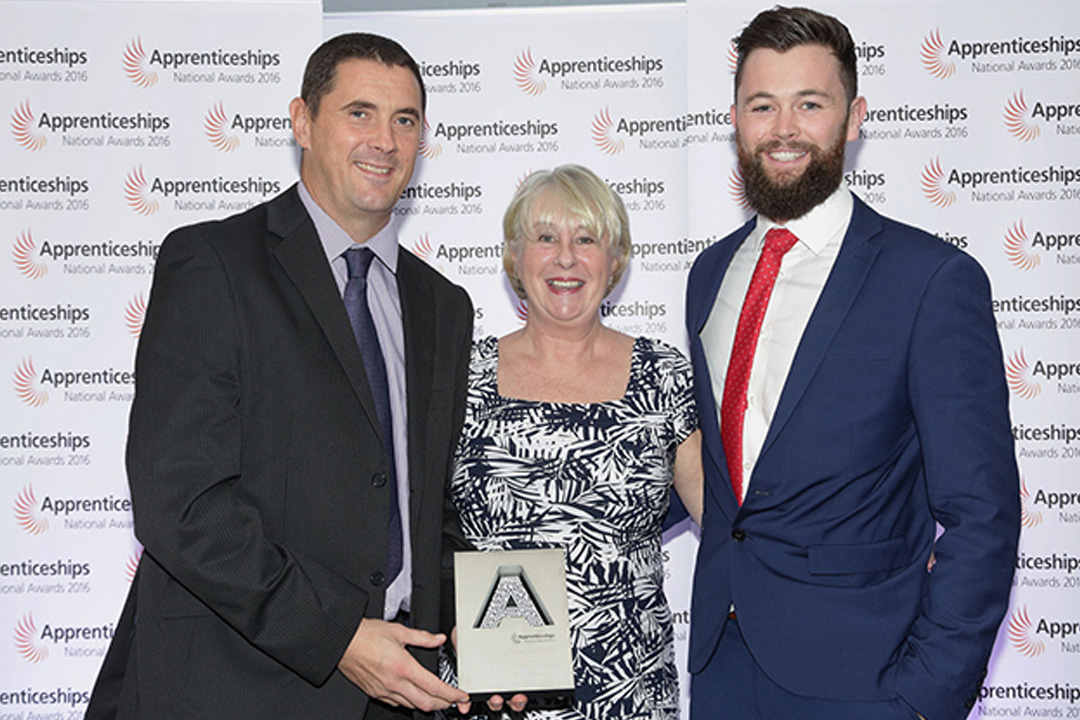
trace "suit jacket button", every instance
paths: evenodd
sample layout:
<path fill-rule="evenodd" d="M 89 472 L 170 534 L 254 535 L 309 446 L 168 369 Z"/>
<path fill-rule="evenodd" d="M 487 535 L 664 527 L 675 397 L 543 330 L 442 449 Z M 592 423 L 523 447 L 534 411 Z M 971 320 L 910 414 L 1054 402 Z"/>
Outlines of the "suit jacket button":
<path fill-rule="evenodd" d="M 380 472 L 372 475 L 370 482 L 373 487 L 380 488 L 386 485 L 388 479 L 386 474 Z"/>
<path fill-rule="evenodd" d="M 381 572 L 377 571 L 372 573 L 369 578 L 372 585 L 376 587 L 379 587 L 383 585 L 385 581 L 385 575 Z"/>
<path fill-rule="evenodd" d="M 734 540 L 738 542 L 744 541 L 746 537 L 746 533 L 744 529 L 740 528 L 736 528 L 732 530 L 731 536 Z"/>

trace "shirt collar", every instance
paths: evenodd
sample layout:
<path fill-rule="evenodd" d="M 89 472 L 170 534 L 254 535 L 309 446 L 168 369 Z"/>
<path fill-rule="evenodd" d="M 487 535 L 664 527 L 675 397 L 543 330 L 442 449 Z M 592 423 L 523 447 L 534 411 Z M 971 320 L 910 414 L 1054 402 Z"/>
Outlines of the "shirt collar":
<path fill-rule="evenodd" d="M 824 201 L 799 218 L 790 221 L 783 225 L 763 216 L 758 215 L 756 241 L 759 247 L 763 244 L 766 233 L 774 227 L 785 227 L 798 238 L 800 243 L 807 247 L 816 256 L 848 225 L 853 211 L 854 203 L 846 182 L 842 182 L 838 188 Z"/>
<path fill-rule="evenodd" d="M 301 180 L 299 184 L 299 194 L 302 202 L 312 219 L 327 258 L 331 263 L 356 244 L 348 234 L 326 211 L 321 208 Z M 393 217 L 382 229 L 364 243 L 387 268 L 392 273 L 396 274 L 398 256 L 397 217 Z"/>

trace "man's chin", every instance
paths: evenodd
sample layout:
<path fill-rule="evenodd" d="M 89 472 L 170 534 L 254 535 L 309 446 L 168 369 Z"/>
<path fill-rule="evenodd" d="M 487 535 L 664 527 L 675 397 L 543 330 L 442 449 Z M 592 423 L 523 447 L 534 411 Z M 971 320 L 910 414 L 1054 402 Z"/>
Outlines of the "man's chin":
<path fill-rule="evenodd" d="M 783 190 L 793 186 L 802 178 L 803 172 L 797 173 L 786 173 L 781 175 L 771 176 L 766 176 L 770 183 L 775 190 Z"/>
<path fill-rule="evenodd" d="M 793 169 L 785 169 L 783 170 L 771 167 L 767 164 L 761 164 L 761 168 L 764 173 L 765 178 L 776 188 L 785 188 L 793 185 L 801 179 L 806 171 L 806 167 L 801 167 Z"/>

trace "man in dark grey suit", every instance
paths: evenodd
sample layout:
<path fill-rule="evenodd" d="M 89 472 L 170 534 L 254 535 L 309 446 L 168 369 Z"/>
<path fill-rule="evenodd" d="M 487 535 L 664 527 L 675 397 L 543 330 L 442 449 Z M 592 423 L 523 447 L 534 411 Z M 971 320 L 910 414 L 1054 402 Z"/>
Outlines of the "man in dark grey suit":
<path fill-rule="evenodd" d="M 86 717 L 131 718 L 384 718 L 443 708 L 468 697 L 431 674 L 440 644 L 440 597 L 449 584 L 445 550 L 464 546 L 446 483 L 463 412 L 473 313 L 467 294 L 398 246 L 391 210 L 411 177 L 421 136 L 425 96 L 417 64 L 397 43 L 374 35 L 350 34 L 327 41 L 309 59 L 300 96 L 290 104 L 294 133 L 302 152 L 299 185 L 239 216 L 178 229 L 163 243 L 136 362 L 137 392 L 131 415 L 127 460 L 137 536 L 145 547 L 136 582 Z M 357 275 L 350 251 L 371 264 Z"/>

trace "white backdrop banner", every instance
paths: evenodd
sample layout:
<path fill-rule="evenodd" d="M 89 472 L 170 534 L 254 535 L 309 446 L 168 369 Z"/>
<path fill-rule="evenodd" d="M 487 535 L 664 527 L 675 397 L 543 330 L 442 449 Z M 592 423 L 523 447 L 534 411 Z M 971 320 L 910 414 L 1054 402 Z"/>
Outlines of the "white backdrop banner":
<path fill-rule="evenodd" d="M 849 146 L 846 180 L 855 193 L 880 212 L 928 230 L 977 258 L 990 275 L 1010 388 L 1013 426 L 1022 478 L 1023 530 L 1012 599 L 974 717 L 1080 717 L 1080 414 L 1080 237 L 1075 226 L 1080 203 L 1080 7 L 1061 1 L 1002 2 L 866 0 L 842 2 L 825 0 L 814 5 L 846 21 L 858 45 L 860 90 L 870 107 L 859 141 Z M 735 54 L 729 41 L 761 9 L 743 2 L 689 0 L 689 99 L 691 110 L 730 106 Z M 689 220 L 692 236 L 720 236 L 747 217 L 729 129 L 701 137 L 690 145 Z"/>
<path fill-rule="evenodd" d="M 429 92 L 424 144 L 414 179 L 398 209 L 402 243 L 470 291 L 477 308 L 476 336 L 501 335 L 519 327 L 526 310 L 505 281 L 501 263 L 502 215 L 517 186 L 530 172 L 572 162 L 591 167 L 623 196 L 630 212 L 635 254 L 626 280 L 601 308 L 607 324 L 627 333 L 680 338 L 682 278 L 693 250 L 684 246 L 686 166 L 682 149 L 685 106 L 685 9 L 672 5 L 637 7 L 632 14 L 618 8 L 466 11 L 327 15 L 325 35 L 361 30 L 393 36 L 416 56 Z"/>
<path fill-rule="evenodd" d="M 0 105 L 9 121 L 0 135 L 0 232 L 8 258 L 0 266 L 0 364 L 9 389 L 0 397 L 0 625 L 0 717 L 80 717 L 138 558 L 122 462 L 133 358 L 157 248 L 170 228 L 243 210 L 289 186 L 296 178 L 296 156 L 287 114 L 307 56 L 323 37 L 360 29 L 395 37 L 417 57 L 429 89 L 422 159 L 397 211 L 402 243 L 469 291 L 476 306 L 476 336 L 502 335 L 521 326 L 528 311 L 504 281 L 500 258 L 502 213 L 518 183 L 531 171 L 571 161 L 589 166 L 622 195 L 630 211 L 634 255 L 627 276 L 601 308 L 606 324 L 629 334 L 656 336 L 684 348 L 683 299 L 686 272 L 695 255 L 749 218 L 736 168 L 730 113 L 734 59 L 730 40 L 764 6 L 730 0 L 610 7 L 322 14 L 318 1 L 253 2 L 0 2 Z M 845 178 L 858 195 L 885 214 L 926 229 L 976 257 L 990 274 L 1012 396 L 1013 423 L 1023 480 L 1024 526 L 1013 597 L 975 716 L 1080 717 L 1080 415 L 1080 233 L 1080 9 L 1069 1 L 825 0 L 814 5 L 845 20 L 857 40 L 861 89 L 871 108 L 860 140 L 850 146 Z M 685 526 L 670 534 L 664 548 L 680 668 L 684 666 L 695 536 Z"/>
<path fill-rule="evenodd" d="M 0 108 L 7 122 L 0 138 L 0 239 L 5 250 L 0 272 L 0 363 L 6 389 L 0 397 L 0 501 L 0 718 L 81 717 L 141 551 L 133 536 L 123 457 L 129 404 L 133 394 L 133 359 L 156 255 L 165 234 L 175 226 L 234 213 L 274 195 L 294 182 L 298 170 L 286 105 L 297 92 L 306 56 L 321 40 L 321 4 L 310 2 L 0 2 Z"/>

